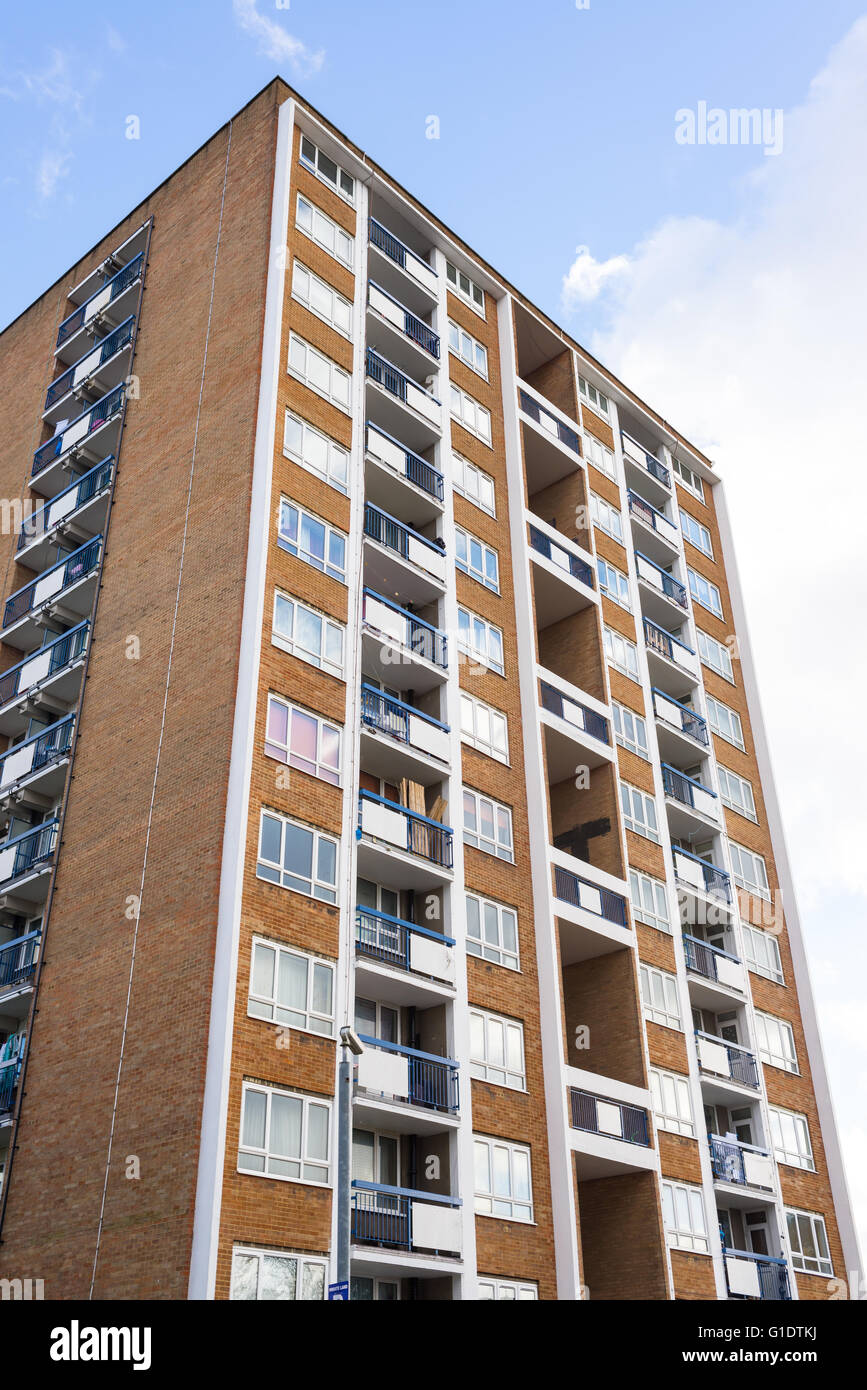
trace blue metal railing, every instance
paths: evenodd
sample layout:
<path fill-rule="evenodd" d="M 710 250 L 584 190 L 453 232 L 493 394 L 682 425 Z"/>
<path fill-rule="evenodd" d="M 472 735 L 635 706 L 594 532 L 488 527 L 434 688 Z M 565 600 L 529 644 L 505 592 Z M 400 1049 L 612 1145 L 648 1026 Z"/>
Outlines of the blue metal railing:
<path fill-rule="evenodd" d="M 62 582 L 58 588 L 40 602 L 55 600 L 69 587 L 91 574 L 99 565 L 101 553 L 102 539 L 100 534 L 43 572 L 35 579 L 9 597 L 4 612 L 3 627 L 5 628 L 29 612 L 34 606 L 36 588 L 54 571 L 63 569 Z"/>
<path fill-rule="evenodd" d="M 646 645 L 652 650 L 672 661 L 677 663 L 676 646 L 694 656 L 694 650 L 676 636 L 645 617 L 643 621 Z"/>
<path fill-rule="evenodd" d="M 444 476 L 425 460 L 413 452 L 378 426 L 367 421 L 368 440 L 371 431 L 382 436 L 403 453 L 405 458 L 405 475 L 408 480 L 441 502 L 444 496 Z"/>
<path fill-rule="evenodd" d="M 423 386 L 409 377 L 371 348 L 367 348 L 366 357 L 366 369 L 368 377 L 407 404 L 407 389 L 410 385 L 436 405 L 440 404 L 437 398 Z"/>
<path fill-rule="evenodd" d="M 25 775 L 29 775 L 66 754 L 71 746 L 75 714 L 70 714 L 27 739 L 14 745 L 0 756 L 0 782 L 2 782 L 2 768 L 7 758 L 19 755 L 24 748 L 34 745 L 30 769 Z"/>
<path fill-rule="evenodd" d="M 90 625 L 89 619 L 69 630 L 41 649 L 29 655 L 21 662 L 10 668 L 0 676 L 0 707 L 20 694 L 20 680 L 23 670 L 30 665 L 43 653 L 49 653 L 48 668 L 41 680 L 46 679 L 77 658 L 83 651 L 86 644 Z"/>
<path fill-rule="evenodd" d="M 696 788 L 708 796 L 716 799 L 716 793 L 699 781 L 690 777 L 663 761 L 661 765 L 665 793 L 683 804 L 695 808 L 695 796 L 694 792 Z"/>
<path fill-rule="evenodd" d="M 0 1113 L 5 1113 L 13 1109 L 15 1095 L 21 1067 L 21 1056 L 7 1062 L 0 1064 Z"/>
<path fill-rule="evenodd" d="M 402 645 L 417 655 L 446 670 L 448 663 L 448 644 L 446 635 L 431 624 L 369 588 L 365 588 L 362 594 L 389 608 L 404 619 L 406 623 L 406 639 Z"/>
<path fill-rule="evenodd" d="M 754 1053 L 721 1037 L 707 1033 L 701 1030 L 695 1030 L 696 1038 L 702 1038 L 725 1049 L 728 1058 L 729 1076 L 732 1080 L 755 1089 L 760 1085 L 757 1060 Z M 708 1069 L 702 1065 L 699 1053 L 700 1064 L 703 1071 Z"/>
<path fill-rule="evenodd" d="M 709 734 L 706 720 L 689 707 L 676 700 L 658 688 L 652 686 L 651 691 L 654 701 L 654 710 L 658 717 L 667 722 L 664 715 L 659 714 L 656 708 L 656 700 L 657 696 L 678 708 L 681 715 L 681 730 L 706 746 L 709 746 Z"/>
<path fill-rule="evenodd" d="M 711 894 L 724 896 L 728 903 L 732 901 L 730 877 L 726 871 L 719 868 L 710 862 L 678 845 L 673 847 L 675 874 L 681 883 L 685 881 L 677 875 L 677 855 L 683 855 L 693 861 L 700 866 L 702 871 L 705 891 Z"/>
<path fill-rule="evenodd" d="M 594 1133 L 609 1133 L 599 1128 L 598 1109 L 600 1103 L 616 1108 L 620 1113 L 622 1135 L 623 1141 L 649 1148 L 649 1134 L 647 1112 L 643 1109 L 573 1087 L 568 1087 L 571 1110 L 571 1126 L 576 1129 Z"/>
<path fill-rule="evenodd" d="M 409 809 L 402 805 L 367 791 L 361 791 L 359 799 L 359 821 L 358 834 L 361 835 L 361 823 L 364 801 L 377 803 L 402 816 L 406 823 L 406 851 L 450 870 L 453 865 L 453 832 L 452 828 Z"/>
<path fill-rule="evenodd" d="M 372 243 L 398 264 L 401 268 L 406 269 L 408 257 L 417 262 L 432 276 L 437 277 L 437 273 L 424 258 L 413 251 L 398 238 L 375 219 L 371 217 L 369 221 L 369 238 Z"/>
<path fill-rule="evenodd" d="M 36 930 L 14 939 L 0 946 L 0 991 L 19 987 L 28 982 L 34 973 L 37 961 L 41 931 Z"/>
<path fill-rule="evenodd" d="M 756 1185 L 748 1183 L 744 1161 L 744 1153 L 752 1153 L 764 1158 L 770 1159 L 769 1151 L 753 1146 L 725 1139 L 709 1133 L 708 1137 L 713 1175 L 720 1180 L 745 1186 Z"/>
<path fill-rule="evenodd" d="M 553 432 L 561 443 L 576 453 L 580 455 L 579 437 L 576 431 L 572 429 L 559 420 L 552 412 L 547 410 L 525 391 L 519 388 L 520 409 L 543 428 L 549 428 L 542 419 L 542 415 L 554 427 Z"/>
<path fill-rule="evenodd" d="M 714 981 L 718 980 L 717 959 L 724 958 L 740 966 L 741 962 L 738 957 L 687 933 L 683 933 L 684 950 L 687 969 Z"/>
<path fill-rule="evenodd" d="M 568 559 L 569 574 L 591 588 L 595 587 L 592 568 L 579 557 L 574 555 L 563 546 L 558 546 L 547 535 L 529 523 L 529 541 L 531 548 L 549 559 L 553 558 L 551 549 L 556 548 Z"/>
<path fill-rule="evenodd" d="M 62 518 L 65 522 L 88 501 L 110 483 L 114 461 L 114 455 L 109 455 L 32 514 L 22 526 L 18 539 L 17 550 L 21 549 L 51 529 L 51 524 L 46 524 L 55 505 L 70 494 L 75 493 L 73 505 L 63 509 Z"/>
<path fill-rule="evenodd" d="M 686 610 L 688 605 L 686 588 L 662 567 L 637 549 L 634 554 L 655 570 L 660 577 L 663 593 Z"/>
<path fill-rule="evenodd" d="M 759 1298 L 763 1300 L 782 1301 L 791 1301 L 788 1268 L 784 1259 L 728 1248 L 723 1239 L 723 1252 L 724 1260 L 729 1257 L 736 1259 L 754 1261 L 757 1267 L 760 1289 Z M 729 1289 L 729 1296 L 733 1298 L 749 1297 L 747 1295 L 733 1294 Z M 728 1271 L 726 1266 L 726 1274 L 728 1283 Z"/>
<path fill-rule="evenodd" d="M 449 733 L 449 726 L 406 703 L 387 695 L 375 687 L 363 682 L 361 686 L 361 716 L 363 723 L 408 745 L 412 742 L 410 734 L 410 719 L 415 717 L 446 733 Z"/>
<path fill-rule="evenodd" d="M 76 371 L 83 361 L 98 351 L 99 355 L 88 375 L 90 376 L 132 341 L 136 316 L 130 316 L 97 345 L 92 347 L 75 363 L 51 383 L 47 391 L 45 405 L 46 411 L 72 388 Z"/>
<path fill-rule="evenodd" d="M 3 882 L 9 882 L 36 867 L 41 863 L 51 858 L 55 850 L 59 819 L 55 818 L 0 844 L 0 854 L 14 846 L 15 852 L 12 869 Z"/>
<path fill-rule="evenodd" d="M 587 911 L 593 912 L 581 898 L 581 885 L 599 895 L 602 910 L 597 914 L 605 920 L 624 927 L 628 927 L 628 919 L 626 901 L 622 896 L 605 887 L 596 884 L 558 865 L 554 865 L 555 896 L 560 900 Z"/>
<path fill-rule="evenodd" d="M 410 1103 L 456 1114 L 459 1109 L 459 1064 L 454 1060 L 385 1041 L 369 1035 L 359 1034 L 360 1040 L 364 1045 L 404 1057 L 408 1060 L 408 1093 L 406 1098 Z"/>
<path fill-rule="evenodd" d="M 365 505 L 364 522 L 364 534 L 368 537 L 413 563 L 418 563 L 410 557 L 410 539 L 415 540 L 439 556 L 444 554 L 443 548 L 368 501 Z"/>
<path fill-rule="evenodd" d="M 403 330 L 405 334 L 432 356 L 438 359 L 440 355 L 440 340 L 438 335 L 422 320 L 410 311 L 394 296 L 374 281 L 370 280 L 368 285 L 389 300 L 403 314 L 404 320 Z"/>
<path fill-rule="evenodd" d="M 671 541 L 673 545 L 678 545 L 678 529 L 666 516 L 633 490 L 627 489 L 628 502 L 630 511 L 659 534 Z M 670 530 L 674 532 L 674 538 L 669 534 Z"/>
<path fill-rule="evenodd" d="M 108 304 L 116 299 L 139 278 L 142 270 L 143 251 L 123 267 L 59 325 L 55 347 L 60 348 L 63 344 L 84 322 L 87 308 L 97 296 L 102 294 L 107 286 L 111 286 Z"/>
<path fill-rule="evenodd" d="M 109 392 L 93 405 L 67 424 L 64 429 L 40 446 L 34 453 L 32 476 L 36 475 L 55 459 L 62 456 L 65 451 L 64 440 L 69 432 L 84 419 L 88 420 L 87 428 L 75 441 L 76 445 L 80 445 L 86 440 L 88 435 L 116 416 L 123 408 L 126 391 L 126 384 L 121 384 Z"/>
<path fill-rule="evenodd" d="M 459 1199 L 418 1190 L 352 1180 L 352 1211 L 351 1230 L 353 1242 L 411 1249 L 413 1242 L 412 1217 L 413 1202 L 418 1201 L 428 1205 L 439 1205 L 457 1208 L 462 1204 Z"/>
<path fill-rule="evenodd" d="M 412 971 L 411 958 L 411 941 L 413 936 L 420 936 L 444 946 L 455 946 L 455 940 L 409 922 L 372 909 L 358 906 L 356 910 L 356 924 L 355 945 L 358 954 Z"/>
<path fill-rule="evenodd" d="M 540 680 L 541 703 L 544 709 L 562 718 L 564 717 L 564 707 L 568 706 L 581 712 L 584 731 L 605 744 L 609 743 L 608 721 L 595 711 L 568 697 L 544 680 Z M 567 721 L 574 726 L 578 723 L 574 718 Z"/>
<path fill-rule="evenodd" d="M 671 482 L 669 470 L 652 454 L 625 432 L 622 432 L 622 440 L 629 440 L 635 450 L 639 451 L 644 456 L 644 466 L 648 472 L 666 487 L 671 488 Z M 628 450 L 624 450 L 626 456 L 636 462 L 635 455 Z"/>

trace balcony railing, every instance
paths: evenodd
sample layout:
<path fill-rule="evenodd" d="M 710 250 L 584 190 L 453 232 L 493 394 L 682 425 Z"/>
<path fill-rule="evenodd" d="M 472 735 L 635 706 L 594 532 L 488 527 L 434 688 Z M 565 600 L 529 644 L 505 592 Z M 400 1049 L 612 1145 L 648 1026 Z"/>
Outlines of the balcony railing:
<path fill-rule="evenodd" d="M 433 425 L 441 428 L 441 403 L 435 396 L 372 349 L 368 347 L 366 355 L 366 369 L 368 377 L 402 402 L 421 414 Z"/>
<path fill-rule="evenodd" d="M 87 542 L 69 555 L 40 574 L 38 578 L 14 593 L 7 601 L 4 612 L 3 628 L 6 628 L 49 600 L 58 598 L 68 589 L 88 576 L 98 567 L 101 555 L 102 539 L 101 535 Z"/>
<path fill-rule="evenodd" d="M 737 956 L 689 934 L 683 933 L 683 940 L 686 966 L 688 970 L 715 982 L 738 987 L 742 982 L 742 963 Z"/>
<path fill-rule="evenodd" d="M 369 628 L 444 670 L 448 668 L 448 644 L 446 634 L 419 617 L 368 588 L 364 588 L 363 621 Z"/>
<path fill-rule="evenodd" d="M 84 440 L 92 433 L 117 415 L 123 408 L 127 386 L 121 384 L 108 393 L 72 421 L 62 430 L 35 451 L 31 476 L 36 476 L 53 461 Z"/>
<path fill-rule="evenodd" d="M 48 532 L 56 525 L 72 516 L 88 501 L 107 486 L 111 479 L 115 456 L 110 455 L 33 513 L 22 526 L 16 548 L 20 550 Z"/>
<path fill-rule="evenodd" d="M 74 715 L 70 714 L 28 739 L 15 745 L 0 756 L 0 790 L 25 776 L 31 775 L 67 754 L 72 744 Z"/>
<path fill-rule="evenodd" d="M 0 992 L 19 988 L 30 981 L 35 971 L 38 955 L 41 932 L 37 930 L 12 940 L 0 947 Z"/>
<path fill-rule="evenodd" d="M 791 1301 L 788 1269 L 785 1260 L 728 1248 L 723 1245 L 723 1250 L 729 1297 L 758 1298 L 762 1300 Z M 748 1292 L 744 1277 L 738 1265 L 743 1261 L 755 1266 L 751 1278 L 748 1276 L 750 1286 Z"/>
<path fill-rule="evenodd" d="M 721 1037 L 696 1030 L 699 1061 L 702 1071 L 724 1076 L 738 1083 L 757 1090 L 760 1084 L 757 1060 L 754 1053 Z"/>
<path fill-rule="evenodd" d="M 658 534 L 679 548 L 679 534 L 677 528 L 663 513 L 659 511 L 638 494 L 630 489 L 627 491 L 630 513 L 652 528 Z"/>
<path fill-rule="evenodd" d="M 540 693 L 542 706 L 545 710 L 558 716 L 571 725 L 584 730 L 585 733 L 607 745 L 609 741 L 608 722 L 604 717 L 582 704 L 573 700 L 545 681 L 540 681 Z"/>
<path fill-rule="evenodd" d="M 90 627 L 90 620 L 85 620 L 5 672 L 0 677 L 0 706 L 4 705 L 24 691 L 55 674 L 80 656 L 86 645 Z"/>
<path fill-rule="evenodd" d="M 414 1105 L 456 1114 L 459 1109 L 459 1067 L 456 1061 L 385 1041 L 372 1036 L 360 1034 L 360 1041 L 366 1046 L 407 1061 L 406 1090 L 395 1094 L 395 1098 L 405 1100 Z"/>
<path fill-rule="evenodd" d="M 434 958 L 454 947 L 455 940 L 409 922 L 369 908 L 358 907 L 356 911 L 356 952 L 361 955 L 412 973 L 440 979 L 450 972 L 439 973 L 439 963 Z"/>
<path fill-rule="evenodd" d="M 678 880 L 692 887 L 698 887 L 708 894 L 724 898 L 728 903 L 732 901 L 731 879 L 727 872 L 678 845 L 673 847 L 675 874 Z M 688 862 L 681 867 L 678 862 L 680 857 Z"/>
<path fill-rule="evenodd" d="M 713 1176 L 719 1180 L 740 1185 L 773 1189 L 773 1163 L 770 1153 L 766 1150 L 711 1134 L 708 1138 Z"/>
<path fill-rule="evenodd" d="M 717 794 L 700 782 L 690 777 L 666 763 L 662 763 L 661 767 L 665 794 L 705 816 L 714 819 L 718 819 Z"/>
<path fill-rule="evenodd" d="M 0 1065 L 0 1114 L 8 1112 L 13 1109 L 15 1095 L 21 1067 L 21 1056 L 1 1064 Z"/>
<path fill-rule="evenodd" d="M 386 695 L 375 687 L 363 683 L 361 689 L 361 719 L 365 725 L 389 736 L 406 745 L 444 761 L 448 761 L 449 753 L 448 726 L 395 698 Z"/>
<path fill-rule="evenodd" d="M 436 295 L 437 272 L 422 258 L 380 223 L 371 217 L 369 221 L 369 241 L 410 275 L 428 288 L 432 293 Z"/>
<path fill-rule="evenodd" d="M 652 454 L 626 433 L 622 431 L 622 441 L 623 451 L 626 457 L 643 468 L 667 488 L 671 487 L 670 471 Z"/>
<path fill-rule="evenodd" d="M 651 650 L 693 673 L 697 673 L 696 654 L 694 650 L 677 637 L 645 617 L 643 621 L 646 645 Z"/>
<path fill-rule="evenodd" d="M 359 833 L 366 833 L 450 871 L 453 865 L 453 833 L 452 828 L 375 794 L 362 790 L 359 800 Z"/>
<path fill-rule="evenodd" d="M 368 288 L 368 302 L 382 317 L 434 358 L 439 360 L 440 352 L 440 340 L 438 335 L 422 320 L 416 316 L 380 285 L 370 280 Z"/>
<path fill-rule="evenodd" d="M 654 712 L 657 718 L 676 727 L 705 746 L 709 746 L 709 734 L 706 720 L 693 710 L 654 686 L 651 691 L 653 699 Z"/>
<path fill-rule="evenodd" d="M 115 355 L 121 351 L 132 341 L 136 317 L 130 316 L 95 347 L 91 349 L 49 386 L 45 402 L 45 410 L 49 409 L 73 388 L 88 378 Z"/>
<path fill-rule="evenodd" d="M 579 1130 L 622 1139 L 626 1142 L 649 1148 L 649 1134 L 647 1112 L 640 1108 L 570 1086 L 571 1126 Z"/>
<path fill-rule="evenodd" d="M 579 436 L 577 432 L 558 419 L 553 413 L 547 410 L 524 390 L 519 389 L 520 408 L 527 415 L 561 443 L 580 456 Z"/>
<path fill-rule="evenodd" d="M 442 583 L 445 579 L 445 549 L 370 503 L 366 503 L 364 517 L 364 535 L 395 553 L 405 560 L 426 571 Z"/>
<path fill-rule="evenodd" d="M 567 572 L 590 588 L 594 588 L 594 579 L 591 567 L 579 557 L 574 555 L 564 547 L 559 546 L 548 536 L 531 524 L 529 524 L 529 541 L 531 548 Z"/>
<path fill-rule="evenodd" d="M 352 1240 L 357 1243 L 404 1249 L 421 1248 L 438 1253 L 453 1254 L 460 1251 L 460 1238 L 452 1215 L 460 1205 L 459 1200 L 421 1191 L 352 1180 Z"/>
<path fill-rule="evenodd" d="M 444 496 L 444 480 L 442 475 L 425 460 L 414 453 L 379 427 L 367 422 L 367 451 L 373 457 L 379 459 L 429 495 L 441 502 Z"/>
<path fill-rule="evenodd" d="M 59 823 L 59 819 L 55 818 L 0 844 L 0 886 L 29 872 L 51 858 L 55 850 Z"/>
<path fill-rule="evenodd" d="M 641 552 L 635 550 L 638 577 L 655 588 L 682 608 L 687 609 L 688 605 L 686 588 L 663 568 Z"/>
<path fill-rule="evenodd" d="M 622 896 L 605 887 L 595 884 L 558 865 L 554 865 L 555 897 L 575 907 L 583 909 L 619 926 L 628 927 L 628 919 L 626 901 Z"/>
<path fill-rule="evenodd" d="M 139 253 L 86 301 L 62 322 L 58 329 L 56 345 L 58 350 L 68 338 L 99 312 L 115 300 L 130 287 L 141 274 L 143 261 L 143 253 Z"/>

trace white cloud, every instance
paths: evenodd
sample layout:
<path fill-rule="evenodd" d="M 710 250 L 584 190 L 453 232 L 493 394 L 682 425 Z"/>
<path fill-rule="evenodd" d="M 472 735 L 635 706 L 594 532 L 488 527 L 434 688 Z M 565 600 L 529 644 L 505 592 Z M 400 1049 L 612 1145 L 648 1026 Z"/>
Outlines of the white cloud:
<path fill-rule="evenodd" d="M 41 196 L 46 199 L 52 197 L 56 190 L 58 182 L 67 174 L 72 158 L 71 152 L 58 149 L 53 149 L 45 152 L 40 161 L 37 171 L 36 186 Z"/>
<path fill-rule="evenodd" d="M 602 262 L 597 261 L 590 252 L 589 247 L 584 245 L 576 247 L 576 257 L 563 280 L 562 290 L 563 302 L 567 309 L 575 308 L 580 303 L 595 300 L 609 282 L 623 275 L 628 271 L 630 263 L 627 256 L 619 255 Z"/>
<path fill-rule="evenodd" d="M 320 69 L 324 59 L 324 52 L 312 52 L 303 42 L 287 32 L 279 23 L 257 12 L 256 0 L 233 0 L 233 9 L 236 20 L 244 31 L 257 39 L 259 50 L 264 56 L 279 61 L 288 61 L 294 69 L 310 74 Z"/>
<path fill-rule="evenodd" d="M 21 69 L 4 76 L 0 90 L 0 96 L 10 100 L 27 102 L 47 112 L 41 140 L 43 147 L 33 170 L 34 187 L 43 201 L 51 200 L 73 166 L 73 145 L 76 139 L 91 123 L 87 108 L 87 98 L 96 76 L 84 61 L 76 60 L 72 54 L 53 49 L 44 67 L 28 70 Z M 34 119 L 34 128 L 38 128 L 38 122 Z"/>

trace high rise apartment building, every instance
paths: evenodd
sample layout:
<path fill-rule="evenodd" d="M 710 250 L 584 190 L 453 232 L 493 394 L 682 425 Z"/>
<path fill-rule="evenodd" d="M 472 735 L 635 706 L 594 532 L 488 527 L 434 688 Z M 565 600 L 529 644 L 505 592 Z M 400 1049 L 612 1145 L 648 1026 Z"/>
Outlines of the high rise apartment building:
<path fill-rule="evenodd" d="M 754 682 L 721 486 L 709 461 L 280 80 L 274 81 L 2 334 L 5 582 L 0 683 L 0 1162 L 3 1166 L 0 1278 L 44 1278 L 46 1298 L 322 1298 L 337 1272 L 340 1028 L 351 1025 L 364 1050 L 352 1058 L 351 1278 L 353 1299 L 826 1299 L 857 1264 L 857 1251 Z"/>

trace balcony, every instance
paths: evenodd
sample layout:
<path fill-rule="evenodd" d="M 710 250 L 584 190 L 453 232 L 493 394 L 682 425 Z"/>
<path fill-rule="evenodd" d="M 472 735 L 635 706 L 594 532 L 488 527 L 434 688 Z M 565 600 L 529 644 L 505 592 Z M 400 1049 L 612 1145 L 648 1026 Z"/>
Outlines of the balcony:
<path fill-rule="evenodd" d="M 684 758 L 694 762 L 697 749 L 707 749 L 710 743 L 707 722 L 689 706 L 681 703 L 654 686 L 651 691 L 660 752 L 663 758 Z"/>
<path fill-rule="evenodd" d="M 446 680 L 448 667 L 448 644 L 446 635 L 430 623 L 371 589 L 365 588 L 363 592 L 362 628 L 363 670 L 392 688 L 410 689 L 420 695 Z"/>
<path fill-rule="evenodd" d="M 43 419 L 53 422 L 67 415 L 71 404 L 88 392 L 105 393 L 125 380 L 128 369 L 128 354 L 133 342 L 136 321 L 134 316 L 130 316 L 52 382 L 47 391 Z"/>
<path fill-rule="evenodd" d="M 386 695 L 375 687 L 363 683 L 361 689 L 361 711 L 363 751 L 363 763 L 366 769 L 391 782 L 399 782 L 403 777 L 428 785 L 441 780 L 448 766 L 450 753 L 449 727 L 408 704 Z"/>
<path fill-rule="evenodd" d="M 405 440 L 408 446 L 419 453 L 438 440 L 442 432 L 442 405 L 436 396 L 393 363 L 369 346 L 366 355 L 366 373 L 368 385 L 368 410 L 382 427 L 395 438 Z"/>
<path fill-rule="evenodd" d="M 441 514 L 444 495 L 444 480 L 442 474 L 423 458 L 368 421 L 366 429 L 366 499 L 387 511 L 410 513 L 416 522 L 427 522 Z"/>
<path fill-rule="evenodd" d="M 630 516 L 639 523 L 642 529 L 643 544 L 652 557 L 664 565 L 670 562 L 674 554 L 679 554 L 681 550 L 679 529 L 665 514 L 654 507 L 636 492 L 628 489 L 628 503 Z"/>
<path fill-rule="evenodd" d="M 584 876 L 556 861 L 571 858 L 560 851 L 552 849 L 553 868 L 554 910 L 560 924 L 561 954 L 563 964 L 567 965 L 611 949 L 621 949 L 628 943 L 629 921 L 626 897 L 601 881 L 608 876 L 595 869 L 593 878 Z"/>
<path fill-rule="evenodd" d="M 541 716 L 546 752 L 546 764 L 549 779 L 553 784 L 573 775 L 578 762 L 594 767 L 614 760 L 607 717 L 586 702 L 590 697 L 579 700 L 576 695 L 567 694 L 560 686 L 565 683 L 550 672 L 551 680 L 540 674 L 539 689 Z"/>
<path fill-rule="evenodd" d="M 707 826 L 718 827 L 720 819 L 719 802 L 716 793 L 699 781 L 690 777 L 663 761 L 661 768 L 670 831 L 677 838 L 686 838 L 695 831 Z"/>
<path fill-rule="evenodd" d="M 99 331 L 119 325 L 129 316 L 137 301 L 139 284 L 143 273 L 143 252 L 139 252 L 68 316 L 59 326 L 56 343 L 56 352 L 65 360 L 74 362 L 80 355 L 85 342 Z"/>
<path fill-rule="evenodd" d="M 12 1117 L 22 1062 L 21 1056 L 0 1064 L 0 1124 L 8 1124 Z"/>
<path fill-rule="evenodd" d="M 684 933 L 682 937 L 687 971 L 697 978 L 690 990 L 690 997 L 697 1006 L 714 1010 L 732 1003 L 732 990 L 743 996 L 746 990 L 746 978 L 743 964 L 737 956 L 710 944 L 700 938 Z"/>
<path fill-rule="evenodd" d="M 5 605 L 2 633 L 2 640 L 20 649 L 27 651 L 38 645 L 42 637 L 43 625 L 40 620 L 49 614 L 56 614 L 70 622 L 89 613 L 92 606 L 102 552 L 102 535 L 81 546 L 10 596 Z"/>
<path fill-rule="evenodd" d="M 628 481 L 631 476 L 639 481 L 643 491 L 649 492 L 662 507 L 671 496 L 671 476 L 668 468 L 624 430 L 621 434 L 623 456 Z"/>
<path fill-rule="evenodd" d="M 359 976 L 374 975 L 377 998 L 392 1005 L 427 1008 L 453 996 L 456 979 L 454 952 L 455 940 L 410 922 L 371 909 L 358 907 L 356 911 L 355 932 L 356 968 Z"/>
<path fill-rule="evenodd" d="M 741 1187 L 759 1189 L 765 1192 L 773 1192 L 775 1185 L 775 1174 L 773 1158 L 768 1151 L 730 1139 L 711 1134 L 708 1138 L 713 1176 L 716 1181 Z"/>
<path fill-rule="evenodd" d="M 571 1111 L 571 1124 L 573 1128 L 620 1139 L 626 1142 L 649 1147 L 647 1112 L 643 1109 L 599 1096 L 571 1087 L 569 1091 Z"/>
<path fill-rule="evenodd" d="M 111 456 L 92 468 L 42 507 L 32 513 L 22 526 L 18 540 L 17 561 L 35 570 L 42 570 L 50 559 L 53 548 L 69 536 L 94 535 L 102 530 L 108 507 L 108 495 L 113 474 L 114 458 Z"/>
<path fill-rule="evenodd" d="M 419 1251 L 435 1256 L 459 1256 L 462 1248 L 460 1203 L 458 1199 L 421 1191 L 368 1183 L 353 1180 L 351 1225 L 352 1241 L 360 1245 L 412 1252 Z"/>
<path fill-rule="evenodd" d="M 686 588 L 663 568 L 644 554 L 636 550 L 635 555 L 637 575 L 639 582 L 642 610 L 646 617 L 664 622 L 682 620 L 683 615 L 689 610 Z"/>
<path fill-rule="evenodd" d="M 673 846 L 673 855 L 675 876 L 679 884 L 688 891 L 695 891 L 728 904 L 732 902 L 731 880 L 727 872 L 708 861 L 679 846 Z"/>
<path fill-rule="evenodd" d="M 648 1114 L 649 1095 L 645 1089 L 572 1067 L 566 1067 L 568 1138 L 579 1180 L 587 1181 L 655 1169 L 657 1160 L 651 1145 L 651 1132 Z"/>
<path fill-rule="evenodd" d="M 528 514 L 528 538 L 533 569 L 533 587 L 537 627 L 543 628 L 598 602 L 590 554 L 532 514 Z"/>
<path fill-rule="evenodd" d="M 700 680 L 700 666 L 696 652 L 679 638 L 645 616 L 643 624 L 651 678 L 667 693 L 666 686 L 673 684 L 680 690 L 684 685 L 697 686 Z"/>
<path fill-rule="evenodd" d="M 447 564 L 444 548 L 368 502 L 364 512 L 364 535 L 376 548 L 366 545 L 364 561 L 365 582 L 379 591 L 399 593 L 408 603 L 422 605 L 435 602 L 442 596 L 445 587 Z"/>
<path fill-rule="evenodd" d="M 26 730 L 31 712 L 39 709 L 45 699 L 69 704 L 77 699 L 90 628 L 88 620 L 60 636 L 21 662 L 5 671 L 0 677 L 0 733 L 12 737 Z"/>
<path fill-rule="evenodd" d="M 747 1298 L 778 1301 L 791 1301 L 788 1270 L 785 1260 L 738 1250 L 732 1250 L 723 1246 L 723 1252 L 729 1298 Z"/>
<path fill-rule="evenodd" d="M 21 743 L 15 745 L 0 757 L 0 800 L 5 800 L 10 796 L 17 796 L 24 788 L 55 801 L 65 785 L 68 756 L 72 742 L 75 716 L 70 714 Z"/>
<path fill-rule="evenodd" d="M 528 496 L 532 495 L 583 466 L 578 432 L 526 388 L 520 387 L 518 391 L 519 421 L 521 427 Z"/>
<path fill-rule="evenodd" d="M 384 279 L 390 277 L 386 284 L 410 303 L 412 307 L 422 312 L 430 308 L 432 301 L 438 301 L 439 291 L 439 277 L 429 263 L 373 217 L 369 218 L 369 244 L 377 254 L 378 274 Z"/>
<path fill-rule="evenodd" d="M 386 882 L 396 889 L 418 889 L 437 886 L 452 877 L 453 855 L 453 831 L 450 827 L 373 793 L 362 791 L 359 798 L 358 851 L 358 873 L 374 882 Z"/>
<path fill-rule="evenodd" d="M 383 287 L 370 280 L 368 284 L 368 345 L 375 350 L 381 347 L 396 366 L 405 368 L 409 373 L 434 369 L 440 358 L 440 338 L 422 318 L 411 312 L 409 308 Z"/>
<path fill-rule="evenodd" d="M 10 892 L 28 904 L 44 900 L 47 891 L 46 872 L 52 865 L 58 837 L 59 819 L 55 818 L 0 844 L 0 897 Z"/>
<path fill-rule="evenodd" d="M 394 1103 L 453 1116 L 459 1112 L 459 1065 L 453 1060 L 365 1035 L 359 1035 L 365 1050 L 357 1059 L 355 1065 L 356 1113 L 360 1106 L 359 1093 L 363 1093 L 366 1100 Z M 417 1132 L 419 1117 L 414 1116 L 409 1122 L 411 1132 Z M 435 1128 L 442 1128 L 438 1118 Z"/>
<path fill-rule="evenodd" d="M 696 1030 L 695 1034 L 699 1065 L 703 1083 L 708 1080 L 712 1088 L 704 1093 L 717 1103 L 725 1104 L 731 1102 L 732 1092 L 728 1084 L 717 1090 L 713 1090 L 713 1082 L 718 1079 L 737 1087 L 755 1092 L 759 1089 L 760 1080 L 757 1060 L 753 1052 L 721 1037 Z"/>
<path fill-rule="evenodd" d="M 34 981 L 39 954 L 41 931 L 37 930 L 11 940 L 0 946 L 0 1012 L 19 1019 L 23 1018 L 29 1008 L 29 994 Z"/>
<path fill-rule="evenodd" d="M 122 385 L 111 391 L 69 423 L 35 451 L 30 481 L 34 489 L 43 495 L 52 497 L 68 488 L 68 473 L 79 471 L 78 464 L 82 459 L 92 465 L 116 450 L 127 388 Z"/>

